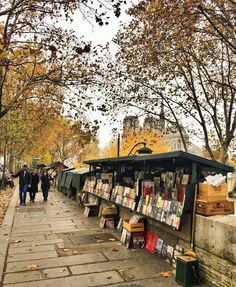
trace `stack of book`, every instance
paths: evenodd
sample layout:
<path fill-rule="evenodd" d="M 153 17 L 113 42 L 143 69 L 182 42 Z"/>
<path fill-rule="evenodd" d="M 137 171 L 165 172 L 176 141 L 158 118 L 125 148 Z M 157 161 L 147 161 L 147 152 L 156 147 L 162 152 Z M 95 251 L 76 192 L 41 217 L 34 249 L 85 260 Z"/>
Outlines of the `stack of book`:
<path fill-rule="evenodd" d="M 102 180 L 98 180 L 97 183 L 94 193 L 98 196 L 103 198 L 107 200 L 110 200 L 110 196 L 111 188 L 110 184 L 106 183 L 102 183 L 104 182 Z"/>
<path fill-rule="evenodd" d="M 124 206 L 131 209 L 131 210 L 135 210 L 136 203 L 135 199 L 136 199 L 136 190 L 129 187 L 125 187 L 118 185 L 119 186 L 114 186 L 116 187 L 112 190 L 111 197 L 111 201 Z"/>

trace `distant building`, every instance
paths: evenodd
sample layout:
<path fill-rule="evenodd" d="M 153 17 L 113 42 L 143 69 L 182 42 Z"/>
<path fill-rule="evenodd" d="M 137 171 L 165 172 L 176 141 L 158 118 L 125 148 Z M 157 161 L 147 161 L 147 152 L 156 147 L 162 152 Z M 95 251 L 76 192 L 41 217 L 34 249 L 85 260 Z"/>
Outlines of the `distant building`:
<path fill-rule="evenodd" d="M 137 134 L 139 133 L 141 128 L 140 125 L 139 121 L 138 116 L 126 116 L 123 122 L 123 137 L 124 137 L 128 134 Z"/>
<path fill-rule="evenodd" d="M 142 131 L 147 133 L 151 132 L 156 133 L 162 136 L 163 141 L 170 147 L 170 151 L 181 150 L 185 151 L 185 150 L 181 135 L 178 129 L 175 125 L 166 125 L 164 110 L 164 106 L 162 104 L 160 114 L 158 119 L 152 116 L 147 116 L 144 121 L 143 127 L 141 127 L 138 116 L 128 116 L 124 118 L 123 125 L 123 138 L 128 134 L 136 134 Z M 191 143 L 190 144 L 189 136 L 183 128 L 183 134 L 184 140 L 187 146 L 188 152 L 199 155 L 203 154 L 200 148 Z"/>

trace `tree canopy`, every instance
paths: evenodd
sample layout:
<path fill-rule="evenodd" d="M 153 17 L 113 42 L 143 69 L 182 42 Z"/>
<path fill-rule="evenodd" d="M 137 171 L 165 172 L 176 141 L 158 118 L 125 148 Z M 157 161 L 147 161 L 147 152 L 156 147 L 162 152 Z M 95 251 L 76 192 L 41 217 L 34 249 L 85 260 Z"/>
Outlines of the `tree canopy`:
<path fill-rule="evenodd" d="M 165 116 L 170 124 L 174 123 L 179 132 L 185 130 L 203 142 L 209 157 L 225 162 L 234 139 L 236 126 L 235 81 L 235 22 L 236 6 L 234 1 L 227 0 L 209 1 L 172 1 L 168 0 L 160 1 L 149 1 L 143 0 L 129 10 L 129 14 L 133 17 L 132 21 L 120 31 L 115 41 L 119 47 L 117 62 L 109 64 L 109 73 L 104 68 L 104 74 L 107 78 L 104 84 L 110 93 L 110 99 L 109 104 L 114 108 L 119 108 L 123 105 L 130 105 L 152 114 L 160 114 L 161 104 L 165 106 Z M 220 149 L 220 153 L 216 153 L 215 149 Z M 116 84 L 113 83 L 115 78 L 117 79 Z"/>
<path fill-rule="evenodd" d="M 123 1 L 119 0 L 100 0 L 96 2 L 89 0 L 64 0 L 60 1 L 48 0 L 2 0 L 0 6 L 0 119 L 12 109 L 17 109 L 22 102 L 31 99 L 37 99 L 39 89 L 45 102 L 63 102 L 64 97 L 66 92 L 74 86 L 73 94 L 77 93 L 75 97 L 70 98 L 69 104 L 74 107 L 79 105 L 83 100 L 80 92 L 87 88 L 90 83 L 94 81 L 94 74 L 97 67 L 96 63 L 92 62 L 89 57 L 89 53 L 96 53 L 96 49 L 92 47 L 90 43 L 86 43 L 76 37 L 75 33 L 67 28 L 60 25 L 59 21 L 72 21 L 74 13 L 79 11 L 81 16 L 89 21 L 92 19 L 99 25 L 108 24 L 109 18 L 106 14 L 107 10 L 112 10 L 118 18 L 120 14 L 120 7 Z M 60 89 L 55 92 L 58 86 Z"/>

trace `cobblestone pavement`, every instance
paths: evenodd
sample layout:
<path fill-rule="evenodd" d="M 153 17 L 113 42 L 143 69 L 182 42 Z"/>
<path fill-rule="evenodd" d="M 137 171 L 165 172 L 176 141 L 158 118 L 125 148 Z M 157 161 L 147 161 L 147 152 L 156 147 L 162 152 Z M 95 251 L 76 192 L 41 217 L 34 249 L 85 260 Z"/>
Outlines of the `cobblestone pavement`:
<path fill-rule="evenodd" d="M 92 217 L 87 218 L 83 214 L 83 209 L 74 201 L 56 191 L 50 192 L 48 202 L 43 202 L 41 192 L 37 194 L 35 203 L 27 202 L 26 206 L 18 206 L 18 193 L 16 189 L 0 232 L 0 263 L 1 281 L 0 286 L 9 287 L 26 287 L 69 286 L 73 287 L 100 286 L 125 287 L 168 287 L 180 286 L 175 281 L 173 268 L 163 260 L 151 254 L 145 250 L 136 250 L 126 249 L 119 241 L 119 232 L 112 229 L 100 229 L 99 224 L 99 219 Z M 161 271 L 169 271 L 170 277 L 161 276 Z"/>

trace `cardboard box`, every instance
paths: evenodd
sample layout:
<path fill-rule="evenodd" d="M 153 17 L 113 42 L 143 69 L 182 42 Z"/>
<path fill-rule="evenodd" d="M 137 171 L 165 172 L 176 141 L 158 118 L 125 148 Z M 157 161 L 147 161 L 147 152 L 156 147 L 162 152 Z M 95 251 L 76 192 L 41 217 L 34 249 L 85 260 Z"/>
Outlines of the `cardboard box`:
<path fill-rule="evenodd" d="M 124 227 L 127 231 L 132 232 L 140 232 L 144 231 L 144 224 L 143 222 L 139 223 L 129 223 L 129 219 L 124 219 L 123 222 L 123 229 Z"/>
<path fill-rule="evenodd" d="M 223 183 L 215 188 L 213 185 L 205 183 L 199 183 L 199 194 L 202 195 L 209 195 L 207 196 L 219 195 L 223 196 L 223 195 L 227 196 L 228 192 L 227 183 Z"/>

